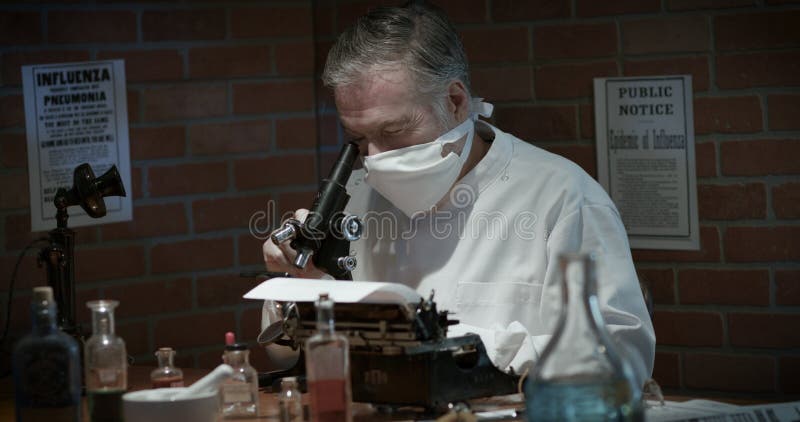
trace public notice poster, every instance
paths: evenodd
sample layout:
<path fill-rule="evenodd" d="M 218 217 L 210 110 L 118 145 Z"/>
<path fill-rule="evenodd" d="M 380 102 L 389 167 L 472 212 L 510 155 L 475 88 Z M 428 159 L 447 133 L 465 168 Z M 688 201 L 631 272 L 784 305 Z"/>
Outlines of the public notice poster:
<path fill-rule="evenodd" d="M 691 250 L 700 248 L 697 204 L 691 75 L 612 78 L 594 78 L 595 117 L 599 181 L 608 192 L 621 214 L 632 248 L 651 249 L 684 249 Z"/>
<path fill-rule="evenodd" d="M 58 188 L 70 189 L 73 185 L 73 171 L 79 164 L 88 163 L 98 178 L 112 166 L 116 164 L 127 193 L 126 197 L 111 196 L 105 198 L 107 216 L 97 219 L 90 218 L 79 206 L 68 207 L 68 227 L 74 227 L 132 220 L 131 183 L 125 74 L 123 60 L 22 66 L 22 71 L 27 139 L 31 218 L 32 231 L 50 230 L 56 227 L 56 210 L 53 201 Z"/>

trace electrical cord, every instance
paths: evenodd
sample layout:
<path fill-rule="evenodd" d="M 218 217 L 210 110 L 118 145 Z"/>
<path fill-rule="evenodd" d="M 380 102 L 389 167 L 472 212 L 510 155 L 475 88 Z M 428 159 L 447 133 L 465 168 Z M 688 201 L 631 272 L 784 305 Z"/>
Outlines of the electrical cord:
<path fill-rule="evenodd" d="M 42 237 L 33 240 L 26 245 L 19 255 L 14 267 L 9 284 L 8 297 L 6 311 L 4 328 L 2 336 L 0 339 L 0 350 L 3 350 L 10 327 L 11 313 L 14 289 L 14 286 L 18 270 L 22 260 L 28 251 L 38 243 L 43 242 L 47 242 L 49 238 Z M 11 372 L 0 374 L 0 378 L 3 378 Z"/>

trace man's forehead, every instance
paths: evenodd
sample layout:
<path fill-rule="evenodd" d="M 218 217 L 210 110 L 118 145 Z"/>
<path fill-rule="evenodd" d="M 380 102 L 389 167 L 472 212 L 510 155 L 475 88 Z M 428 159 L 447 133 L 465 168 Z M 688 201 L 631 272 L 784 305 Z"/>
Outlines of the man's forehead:
<path fill-rule="evenodd" d="M 335 88 L 334 93 L 337 107 L 340 112 L 364 110 L 370 108 L 409 102 L 414 99 L 412 81 L 404 70 L 386 70 L 382 71 L 374 70 L 364 74 L 353 83 Z"/>

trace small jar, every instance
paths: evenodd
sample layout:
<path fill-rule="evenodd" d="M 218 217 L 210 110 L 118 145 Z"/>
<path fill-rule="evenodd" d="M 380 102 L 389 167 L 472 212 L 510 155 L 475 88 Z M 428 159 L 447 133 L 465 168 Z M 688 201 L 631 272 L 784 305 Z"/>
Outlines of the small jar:
<path fill-rule="evenodd" d="M 150 375 L 152 386 L 154 388 L 184 387 L 183 377 L 183 373 L 181 369 L 174 366 L 174 361 L 175 351 L 169 347 L 164 347 L 159 349 L 155 352 L 158 362 L 158 368 L 152 371 Z"/>
<path fill-rule="evenodd" d="M 246 343 L 236 343 L 225 346 L 223 358 L 224 362 L 231 366 L 234 372 L 228 380 L 221 385 L 222 401 L 222 413 L 224 418 L 237 417 L 254 417 L 258 415 L 259 398 L 258 393 L 258 376 L 256 370 L 249 364 L 249 351 Z"/>
<path fill-rule="evenodd" d="M 300 422 L 304 421 L 303 414 L 302 400 L 296 377 L 289 377 L 281 379 L 281 392 L 279 396 L 280 422 Z"/>

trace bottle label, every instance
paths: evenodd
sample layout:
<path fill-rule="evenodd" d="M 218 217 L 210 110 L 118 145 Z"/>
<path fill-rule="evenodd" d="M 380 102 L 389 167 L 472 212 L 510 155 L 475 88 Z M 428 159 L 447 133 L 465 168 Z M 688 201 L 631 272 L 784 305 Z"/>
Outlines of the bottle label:
<path fill-rule="evenodd" d="M 21 383 L 22 394 L 26 399 L 28 405 L 36 407 L 57 407 L 68 406 L 74 403 L 79 396 L 79 392 L 72 391 L 71 384 L 71 377 L 76 376 L 73 372 L 79 369 L 71 366 L 70 356 L 63 347 L 48 347 L 48 345 L 41 345 L 35 349 L 29 349 L 23 354 Z"/>
<path fill-rule="evenodd" d="M 246 383 L 230 383 L 226 384 L 223 384 L 222 393 L 224 403 L 233 403 L 250 402 L 254 401 L 251 391 L 250 385 Z"/>

